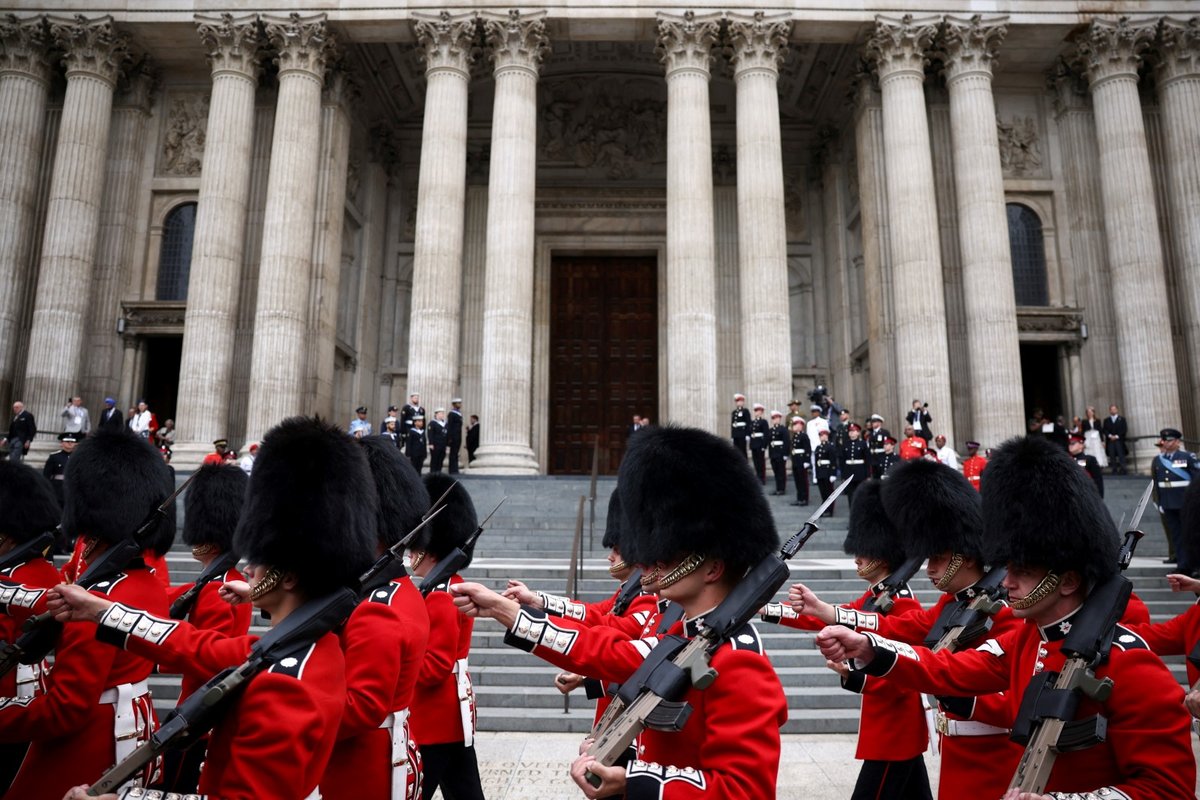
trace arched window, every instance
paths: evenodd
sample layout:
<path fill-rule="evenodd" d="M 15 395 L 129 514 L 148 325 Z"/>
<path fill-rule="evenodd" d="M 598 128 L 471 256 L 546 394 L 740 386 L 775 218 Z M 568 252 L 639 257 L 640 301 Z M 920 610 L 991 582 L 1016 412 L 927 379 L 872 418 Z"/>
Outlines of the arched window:
<path fill-rule="evenodd" d="M 171 210 L 164 221 L 155 300 L 166 301 L 185 301 L 187 297 L 197 203 L 185 203 Z"/>
<path fill-rule="evenodd" d="M 1044 241 L 1041 220 L 1033 210 L 1021 204 L 1011 203 L 1006 206 L 1016 305 L 1021 306 L 1044 306 L 1049 305 Z"/>

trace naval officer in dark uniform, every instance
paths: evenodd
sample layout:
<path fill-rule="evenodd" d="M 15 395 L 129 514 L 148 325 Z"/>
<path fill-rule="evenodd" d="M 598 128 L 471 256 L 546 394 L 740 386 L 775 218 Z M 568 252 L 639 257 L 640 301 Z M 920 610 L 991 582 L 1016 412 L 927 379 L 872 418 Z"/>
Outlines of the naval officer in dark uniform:
<path fill-rule="evenodd" d="M 734 395 L 735 406 L 731 415 L 731 436 L 733 445 L 745 456 L 747 442 L 750 433 L 751 417 L 750 412 L 745 407 L 745 396 L 740 393 Z"/>

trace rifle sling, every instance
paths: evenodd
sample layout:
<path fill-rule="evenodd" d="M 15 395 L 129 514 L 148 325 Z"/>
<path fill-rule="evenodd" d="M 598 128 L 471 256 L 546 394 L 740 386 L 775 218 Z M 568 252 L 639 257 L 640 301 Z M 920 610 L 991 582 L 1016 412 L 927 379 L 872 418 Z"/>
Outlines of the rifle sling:
<path fill-rule="evenodd" d="M 680 701 L 691 684 L 689 675 L 670 660 L 686 646 L 689 640 L 684 637 L 673 635 L 662 638 L 638 668 L 618 689 L 617 696 L 628 708 L 646 690 L 665 700 L 672 701 Z"/>
<path fill-rule="evenodd" d="M 43 532 L 31 540 L 20 545 L 0 559 L 0 572 L 13 568 L 31 560 L 35 557 L 42 557 L 42 553 L 55 541 L 52 532 Z"/>
<path fill-rule="evenodd" d="M 1199 640 L 1188 655 L 1187 660 L 1195 667 L 1200 669 L 1200 642 Z"/>
<path fill-rule="evenodd" d="M 362 594 L 365 596 L 370 594 L 374 590 L 389 585 L 393 580 L 409 575 L 404 565 L 402 559 L 396 558 L 389 566 L 383 569 L 362 586 Z"/>

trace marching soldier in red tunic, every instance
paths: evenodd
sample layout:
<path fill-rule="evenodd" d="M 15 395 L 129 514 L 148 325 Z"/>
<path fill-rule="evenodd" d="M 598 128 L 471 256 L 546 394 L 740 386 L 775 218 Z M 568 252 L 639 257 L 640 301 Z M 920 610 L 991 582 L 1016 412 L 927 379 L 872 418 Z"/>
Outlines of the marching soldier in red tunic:
<path fill-rule="evenodd" d="M 1108 512 L 1083 472 L 1056 444 L 1033 436 L 1009 441 L 993 455 L 983 493 L 985 561 L 1008 564 L 1005 586 L 1014 615 L 1025 623 L 971 650 L 937 652 L 833 625 L 818 634 L 818 643 L 827 659 L 853 660 L 856 667 L 909 687 L 942 695 L 968 696 L 1005 691 L 1012 720 L 1019 720 L 1022 700 L 1035 675 L 1044 671 L 1059 672 L 1066 661 L 1062 645 L 1075 626 L 1091 622 L 1087 593 L 1111 580 L 1117 573 L 1118 536 Z M 1057 753 L 1043 794 L 1010 789 L 1005 800 L 1078 797 L 1193 798 L 1197 772 L 1191 746 L 1189 716 L 1182 706 L 1183 693 L 1161 661 L 1134 632 L 1118 624 L 1107 659 L 1093 668 L 1097 679 L 1112 679 L 1111 691 L 1102 702 L 1083 695 L 1073 719 L 1086 719 L 1098 713 L 1108 721 L 1105 740 L 1085 749 Z"/>
<path fill-rule="evenodd" d="M 289 418 L 263 437 L 233 546 L 248 562 L 248 582 L 226 583 L 221 595 L 231 600 L 248 599 L 277 625 L 310 601 L 355 584 L 371 563 L 378 514 L 377 494 L 361 448 L 340 429 L 312 419 Z M 332 632 L 296 646 L 296 650 L 253 677 L 214 726 L 200 782 L 198 799 L 305 798 L 316 789 L 330 757 L 346 703 L 345 664 L 337 636 Z M 50 606 L 62 619 L 101 619 L 96 638 L 179 671 L 211 676 L 228 667 L 242 664 L 258 636 L 228 637 L 129 603 L 113 603 L 68 586 L 53 589 Z M 84 799 L 86 786 L 78 786 L 67 797 Z M 111 758 L 88 778 L 98 777 L 112 762 Z M 119 656 L 122 652 L 104 643 L 102 647 Z"/>
<path fill-rule="evenodd" d="M 632 439 L 620 470 L 621 500 L 631 532 L 628 559 L 655 568 L 659 594 L 684 608 L 684 617 L 671 631 L 689 638 L 696 634 L 706 614 L 728 596 L 747 570 L 779 547 L 773 519 L 757 478 L 741 457 L 723 441 L 703 431 L 669 426 L 647 430 Z M 775 796 L 780 754 L 779 728 L 786 720 L 787 706 L 781 685 L 752 623 L 746 625 L 714 654 L 711 664 L 718 677 L 705 690 L 689 689 L 683 698 L 694 709 L 686 726 L 675 734 L 648 729 L 641 733 L 638 757 L 625 767 L 605 767 L 586 754 L 573 763 L 570 774 L 588 798 L 625 795 L 630 800 L 679 800 L 704 797 L 725 800 L 757 800 Z M 453 590 L 464 614 L 495 618 L 508 628 L 507 641 L 568 670 L 590 672 L 603 680 L 625 681 L 659 644 L 657 636 L 632 640 L 613 628 L 583 626 L 569 619 L 552 619 L 540 610 L 524 607 L 478 584 L 461 584 Z M 586 781 L 587 772 L 601 779 L 598 788 Z"/>
<path fill-rule="evenodd" d="M 423 599 L 398 558 L 391 569 L 364 588 L 364 597 L 338 634 L 346 661 L 346 703 L 332 757 L 321 781 L 320 792 L 325 800 L 415 800 L 421 792 L 421 762 L 410 732 L 409 714 L 429 635 L 429 620 Z M 420 523 L 430 504 L 429 493 L 410 463 L 386 436 L 370 436 L 358 440 L 367 456 L 379 500 L 376 555 L 381 555 Z"/>
<path fill-rule="evenodd" d="M 224 554 L 232 551 L 233 539 L 244 503 L 248 477 L 238 466 L 229 463 L 201 466 L 183 497 L 185 525 L 182 538 L 192 549 L 192 554 L 205 568 Z M 252 610 L 249 604 L 231 605 L 220 597 L 219 589 L 225 582 L 243 580 L 235 565 L 202 587 L 188 608 L 172 609 L 172 617 L 186 620 L 194 626 L 232 637 L 246 636 L 251 622 Z M 208 741 L 207 735 L 185 749 L 170 749 L 164 756 L 163 779 L 159 787 L 181 793 L 195 792 Z M 184 673 L 178 700 L 184 700 L 205 683 L 206 676 Z M 168 598 L 173 605 L 193 587 L 193 582 L 168 589 Z"/>
<path fill-rule="evenodd" d="M 44 591 L 59 583 L 61 578 L 48 557 L 54 544 L 53 539 L 43 548 L 36 541 L 43 533 L 53 533 L 61 518 L 61 511 L 52 483 L 29 466 L 18 462 L 0 461 L 0 544 L 0 641 L 12 643 L 20 636 L 23 622 L 40 607 L 44 607 Z M 31 698 L 44 690 L 43 676 L 46 666 L 44 662 L 37 665 L 21 665 L 0 680 L 0 698 Z M 27 742 L 0 743 L 0 793 L 8 788 L 27 750 Z"/>
<path fill-rule="evenodd" d="M 153 666 L 152 660 L 118 651 L 96 640 L 95 621 L 66 623 L 55 644 L 54 663 L 43 695 L 0 699 L 0 742 L 30 742 L 28 753 L 5 798 L 58 797 L 74 784 L 95 778 L 152 732 L 157 724 L 147 682 Z M 160 455 L 147 441 L 126 433 L 101 431 L 80 444 L 67 464 L 63 526 L 66 535 L 84 539 L 84 559 L 98 559 L 110 546 L 129 537 L 171 493 L 170 475 Z M 113 578 L 96 584 L 92 592 L 108 600 L 136 605 L 165 616 L 168 602 L 162 585 L 139 559 Z M 174 535 L 174 514 L 163 520 L 154 536 Z"/>
<path fill-rule="evenodd" d="M 456 613 L 449 588 L 462 582 L 462 578 L 456 573 L 448 582 L 425 593 L 430 630 L 424 661 L 421 667 L 412 708 L 412 731 L 424 763 L 423 800 L 429 800 L 439 787 L 456 800 L 484 800 L 474 744 L 475 730 L 475 699 L 468 668 L 468 658 L 473 621 Z M 477 514 L 470 496 L 462 485 L 443 473 L 426 475 L 426 487 L 430 497 L 439 498 L 453 485 L 445 503 L 446 508 L 424 529 L 412 547 L 412 572 L 425 579 L 441 560 L 463 545 L 478 526 Z"/>
<path fill-rule="evenodd" d="M 886 680 L 868 679 L 860 672 L 852 673 L 837 665 L 844 689 L 862 694 L 858 744 L 855 757 L 863 761 L 851 800 L 914 799 L 931 796 L 923 754 L 928 744 L 922 701 L 918 693 L 891 686 Z M 843 607 L 860 611 L 876 601 L 883 591 L 882 581 L 904 562 L 906 557 L 899 534 L 888 519 L 882 505 L 879 480 L 870 480 L 860 487 L 850 511 L 849 529 L 842 549 L 854 557 L 856 571 L 870 586 L 862 596 Z M 762 620 L 802 630 L 820 630 L 831 621 L 797 612 L 790 604 L 772 603 L 763 608 Z M 906 585 L 897 593 L 890 614 L 897 615 L 918 611 L 922 608 Z"/>

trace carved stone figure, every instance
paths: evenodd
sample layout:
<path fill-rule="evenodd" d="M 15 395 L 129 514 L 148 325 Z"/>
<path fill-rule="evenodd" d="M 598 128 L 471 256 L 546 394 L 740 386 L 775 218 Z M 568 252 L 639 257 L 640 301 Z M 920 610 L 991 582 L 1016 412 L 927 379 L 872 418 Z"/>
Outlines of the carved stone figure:
<path fill-rule="evenodd" d="M 1007 174 L 1024 175 L 1039 169 L 1042 165 L 1038 130 L 1035 118 L 1028 116 L 1023 118 L 1014 116 L 1010 122 L 1005 122 L 997 116 L 997 126 L 1002 170 Z"/>
<path fill-rule="evenodd" d="M 191 95 L 172 98 L 162 147 L 161 172 L 167 175 L 194 177 L 200 175 L 205 142 L 209 100 L 209 96 Z"/>

